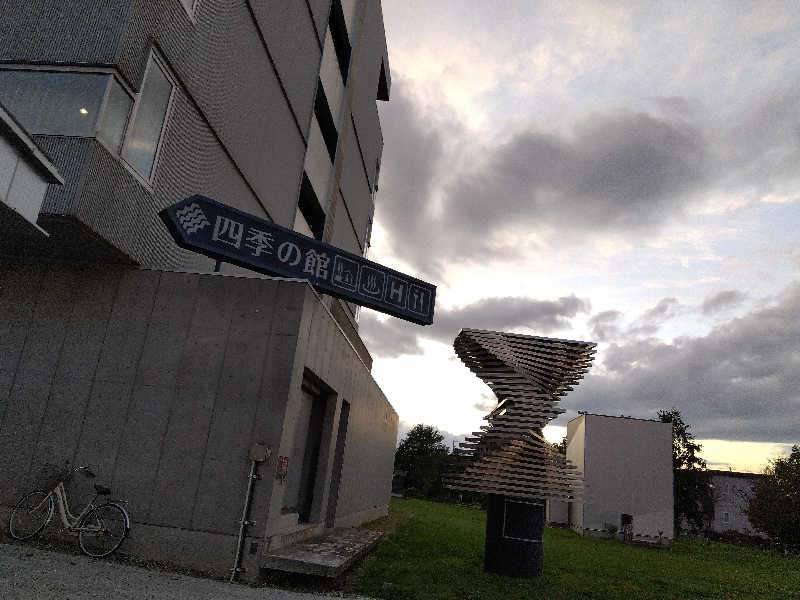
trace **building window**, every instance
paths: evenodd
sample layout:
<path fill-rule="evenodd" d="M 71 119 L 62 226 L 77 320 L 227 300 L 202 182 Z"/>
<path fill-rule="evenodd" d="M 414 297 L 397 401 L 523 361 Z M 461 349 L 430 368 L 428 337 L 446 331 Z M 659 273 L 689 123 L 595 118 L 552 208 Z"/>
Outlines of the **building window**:
<path fill-rule="evenodd" d="M 322 82 L 318 80 L 317 94 L 315 100 L 314 113 L 327 149 L 331 162 L 334 163 L 338 140 L 338 134 L 333 116 L 331 113 L 329 105 Z"/>
<path fill-rule="evenodd" d="M 386 73 L 386 69 L 383 60 L 381 62 L 380 69 L 378 86 L 376 100 L 389 101 L 389 84 L 388 79 Z"/>
<path fill-rule="evenodd" d="M 351 54 L 351 45 L 348 38 L 346 21 L 340 0 L 333 0 L 329 16 L 329 27 L 342 79 L 346 86 L 348 74 Z"/>
<path fill-rule="evenodd" d="M 119 152 L 133 101 L 131 97 L 113 77 L 111 77 L 106 95 L 105 107 L 98 126 L 97 137 L 110 149 L 115 153 Z"/>
<path fill-rule="evenodd" d="M 161 139 L 174 86 L 157 59 L 151 54 L 146 70 L 142 88 L 138 97 L 122 153 L 123 158 L 147 180 L 151 179 L 158 149 Z"/>
<path fill-rule="evenodd" d="M 729 514 L 728 512 L 724 512 L 723 515 L 723 522 L 728 523 L 729 521 Z"/>
<path fill-rule="evenodd" d="M 311 183 L 304 171 L 298 203 L 298 215 L 302 218 L 302 222 L 306 225 L 308 232 L 295 228 L 298 231 L 318 240 L 322 240 L 324 229 L 326 216 L 320 205 Z"/>
<path fill-rule="evenodd" d="M 29 134 L 72 136 L 79 137 L 96 137 L 116 152 L 126 125 L 133 99 L 111 74 L 62 71 L 7 69 L 0 71 L 0 101 Z"/>
<path fill-rule="evenodd" d="M 180 0 L 180 1 L 187 13 L 191 18 L 194 18 L 195 12 L 200 0 Z"/>

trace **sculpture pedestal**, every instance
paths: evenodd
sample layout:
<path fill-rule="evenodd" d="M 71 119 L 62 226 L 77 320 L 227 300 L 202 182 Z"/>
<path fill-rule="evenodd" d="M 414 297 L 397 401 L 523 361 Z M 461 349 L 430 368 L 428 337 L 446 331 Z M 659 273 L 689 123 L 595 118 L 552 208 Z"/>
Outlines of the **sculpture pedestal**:
<path fill-rule="evenodd" d="M 500 495 L 490 494 L 488 498 L 484 567 L 486 571 L 515 577 L 536 577 L 542 574 L 543 550 L 542 542 L 545 514 L 544 501 L 516 499 Z"/>

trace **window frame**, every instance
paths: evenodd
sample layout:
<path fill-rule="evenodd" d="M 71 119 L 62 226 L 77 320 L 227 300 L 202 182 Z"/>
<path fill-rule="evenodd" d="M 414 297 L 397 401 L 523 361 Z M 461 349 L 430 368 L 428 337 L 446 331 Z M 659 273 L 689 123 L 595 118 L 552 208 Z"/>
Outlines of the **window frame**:
<path fill-rule="evenodd" d="M 126 85 L 122 84 L 117 76 L 112 73 L 108 80 L 99 111 L 100 116 L 97 121 L 94 133 L 94 139 L 113 155 L 122 159 L 121 154 L 126 137 L 128 128 L 133 114 L 133 110 L 136 103 L 136 95 L 129 91 Z M 131 99 L 131 103 L 127 113 L 123 133 L 117 148 L 113 149 L 102 139 L 98 136 L 101 126 L 101 122 L 106 110 L 114 79 L 118 82 Z"/>
<path fill-rule="evenodd" d="M 120 148 L 119 158 L 132 174 L 149 189 L 153 189 L 153 182 L 158 166 L 168 121 L 171 115 L 177 86 L 177 82 L 166 62 L 156 50 L 155 48 L 151 48 L 148 57 L 138 93 L 134 96 L 134 102 L 129 114 L 128 121 Z M 170 84 L 171 89 L 154 154 L 153 164 L 148 177 L 143 174 L 123 156 L 123 151 L 132 133 L 132 128 L 137 116 L 148 75 L 154 63 L 156 64 Z"/>

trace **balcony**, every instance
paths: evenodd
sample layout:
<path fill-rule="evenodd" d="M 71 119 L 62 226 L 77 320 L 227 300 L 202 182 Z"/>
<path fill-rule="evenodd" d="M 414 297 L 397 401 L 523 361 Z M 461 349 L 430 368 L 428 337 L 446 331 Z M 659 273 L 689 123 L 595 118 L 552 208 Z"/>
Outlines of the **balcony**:
<path fill-rule="evenodd" d="M 63 185 L 64 181 L 60 174 L 26 132 L 4 107 L 0 104 L 0 247 L 10 246 L 9 250 L 19 246 L 44 240 L 49 237 L 47 232 L 36 223 L 46 193 L 50 184 Z"/>

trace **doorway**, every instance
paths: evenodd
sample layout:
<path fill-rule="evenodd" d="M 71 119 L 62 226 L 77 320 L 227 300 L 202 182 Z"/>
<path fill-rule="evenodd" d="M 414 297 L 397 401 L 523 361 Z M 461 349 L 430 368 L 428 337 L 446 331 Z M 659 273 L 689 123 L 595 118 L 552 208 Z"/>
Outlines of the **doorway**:
<path fill-rule="evenodd" d="M 309 377 L 304 377 L 297 411 L 294 416 L 295 425 L 293 446 L 283 498 L 282 513 L 298 513 L 298 522 L 305 523 L 311 522 L 324 429 L 325 415 L 329 398 L 335 399 L 335 394 L 331 394 Z"/>
<path fill-rule="evenodd" d="M 329 495 L 325 523 L 326 528 L 332 528 L 335 522 L 336 508 L 337 508 L 343 463 L 349 416 L 349 402 L 343 400 L 340 415 L 336 443 Z"/>
<path fill-rule="evenodd" d="M 303 454 L 297 505 L 299 522 L 310 522 L 322 438 L 326 401 L 320 390 L 304 386 L 302 391 L 304 404 L 308 407 L 308 419 L 305 438 L 305 450 Z"/>

